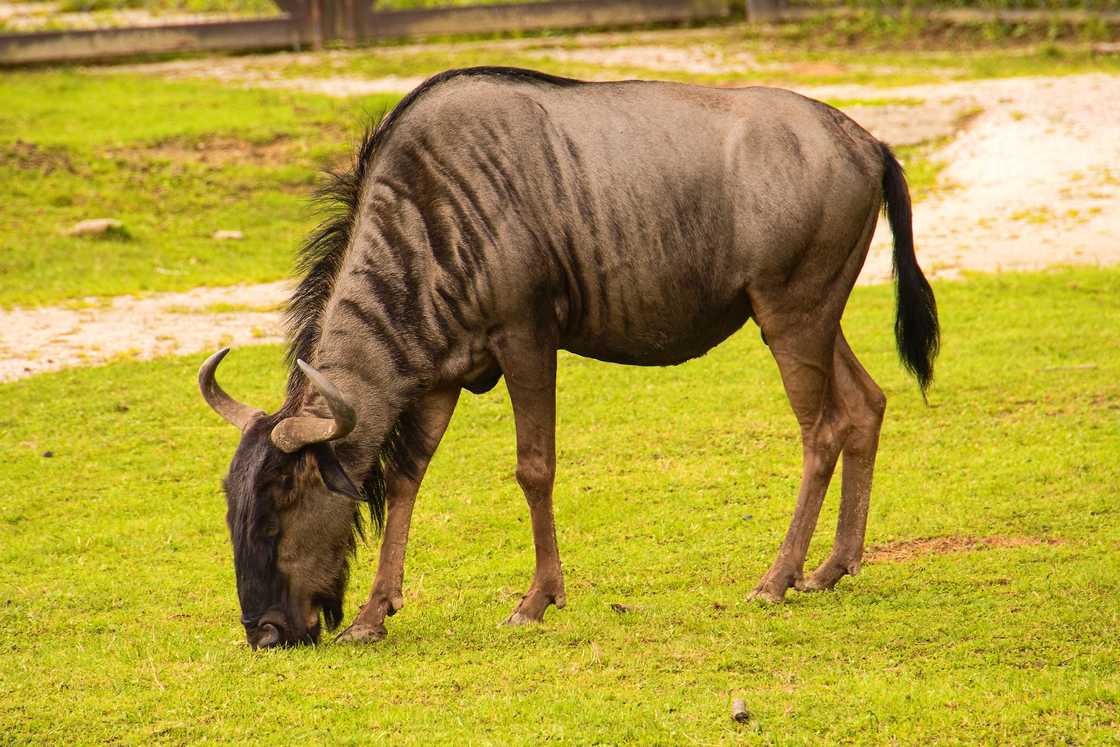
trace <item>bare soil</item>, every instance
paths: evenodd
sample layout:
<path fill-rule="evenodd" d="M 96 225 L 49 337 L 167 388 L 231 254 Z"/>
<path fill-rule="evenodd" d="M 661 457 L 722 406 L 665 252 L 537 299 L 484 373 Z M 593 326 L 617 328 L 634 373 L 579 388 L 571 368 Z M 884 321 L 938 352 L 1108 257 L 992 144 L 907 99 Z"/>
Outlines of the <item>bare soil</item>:
<path fill-rule="evenodd" d="M 938 555 L 994 549 L 1059 544 L 1059 540 L 1017 536 L 991 536 L 985 537 L 955 536 L 902 540 L 888 543 L 870 548 L 865 554 L 865 561 L 869 563 L 892 562 L 903 562 L 931 555 Z"/>
<path fill-rule="evenodd" d="M 122 148 L 109 151 L 110 156 L 140 163 L 151 160 L 197 163 L 212 166 L 220 166 L 236 163 L 271 163 L 280 162 L 306 151 L 308 145 L 287 137 L 278 137 L 266 142 L 253 142 L 226 136 L 210 136 L 198 139 L 172 139 L 144 148 Z"/>
<path fill-rule="evenodd" d="M 978 113 L 934 155 L 943 165 L 939 194 L 914 208 L 914 230 L 921 264 L 933 277 L 956 277 L 967 271 L 1035 270 L 1058 265 L 1083 264 L 1104 265 L 1120 262 L 1120 124 L 1120 76 L 1083 75 L 1055 78 L 1029 78 L 951 83 L 891 90 L 891 94 L 974 108 Z M 890 233 L 881 220 L 860 282 L 884 282 L 890 278 Z M 807 90 L 808 95 L 838 97 L 866 95 L 866 88 L 843 86 Z M 881 134 L 874 122 L 866 123 L 872 133 Z"/>
<path fill-rule="evenodd" d="M 283 338 L 281 312 L 252 310 L 273 308 L 290 293 L 287 282 L 260 285 L 194 289 L 183 293 L 162 293 L 143 297 L 123 296 L 101 301 L 92 298 L 89 306 L 19 309 L 0 311 L 0 381 L 13 380 L 37 373 L 131 357 L 147 358 L 215 349 L 222 345 L 241 345 L 282 342 Z M 238 310 L 215 313 L 208 308 L 216 304 L 237 305 Z"/>
<path fill-rule="evenodd" d="M 37 171 L 43 174 L 49 174 L 56 171 L 65 171 L 76 174 L 77 169 L 69 153 L 65 148 L 58 147 L 52 148 L 18 140 L 0 146 L 0 164 L 22 170 Z"/>

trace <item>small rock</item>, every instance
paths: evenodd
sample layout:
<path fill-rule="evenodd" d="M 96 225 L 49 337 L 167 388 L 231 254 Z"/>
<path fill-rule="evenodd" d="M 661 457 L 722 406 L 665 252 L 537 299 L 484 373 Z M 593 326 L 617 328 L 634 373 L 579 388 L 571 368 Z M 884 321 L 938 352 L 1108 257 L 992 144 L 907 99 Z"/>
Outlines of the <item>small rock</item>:
<path fill-rule="evenodd" d="M 51 458 L 54 456 L 54 452 L 50 450 L 45 450 L 47 451 L 42 452 L 42 457 L 47 458 Z"/>
<path fill-rule="evenodd" d="M 734 699 L 732 706 L 732 710 L 731 719 L 738 723 L 747 723 L 750 719 L 750 715 L 743 699 Z"/>
<path fill-rule="evenodd" d="M 120 234 L 125 232 L 123 224 L 118 220 L 107 218 L 83 220 L 71 227 L 67 232 L 68 235 L 75 236 L 101 236 L 116 233 Z"/>
<path fill-rule="evenodd" d="M 212 238 L 216 240 L 241 240 L 243 237 L 243 233 L 238 230 L 219 230 L 212 233 Z"/>

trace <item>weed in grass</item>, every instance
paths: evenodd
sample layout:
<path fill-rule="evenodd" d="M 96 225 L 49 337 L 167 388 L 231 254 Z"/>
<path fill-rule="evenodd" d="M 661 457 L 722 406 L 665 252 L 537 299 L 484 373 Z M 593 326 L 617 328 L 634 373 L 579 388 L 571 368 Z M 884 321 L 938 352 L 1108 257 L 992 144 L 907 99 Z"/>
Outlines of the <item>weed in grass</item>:
<path fill-rule="evenodd" d="M 940 176 L 946 164 L 934 157 L 935 153 L 946 144 L 947 139 L 937 139 L 912 146 L 902 146 L 894 149 L 897 157 L 903 166 L 913 202 L 917 203 L 928 199 L 936 194 L 942 194 L 953 189 L 954 185 L 941 180 Z"/>
<path fill-rule="evenodd" d="M 1044 225 L 1055 221 L 1058 217 L 1050 207 L 1043 206 L 1033 208 L 1020 210 L 1013 213 L 1008 217 L 1012 220 L 1035 225 Z"/>

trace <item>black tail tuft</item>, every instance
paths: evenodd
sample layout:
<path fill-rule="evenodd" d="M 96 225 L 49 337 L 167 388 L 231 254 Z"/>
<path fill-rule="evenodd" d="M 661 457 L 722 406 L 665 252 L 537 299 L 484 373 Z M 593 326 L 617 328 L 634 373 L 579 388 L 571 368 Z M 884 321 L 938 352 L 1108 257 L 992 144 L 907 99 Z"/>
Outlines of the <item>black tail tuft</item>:
<path fill-rule="evenodd" d="M 939 351 L 940 335 L 935 297 L 916 260 L 912 232 L 911 200 L 902 168 L 887 145 L 880 143 L 884 166 L 883 186 L 888 220 L 894 239 L 893 264 L 896 283 L 896 310 L 895 333 L 898 351 L 904 367 L 916 377 L 924 396 L 933 379 L 933 363 Z"/>

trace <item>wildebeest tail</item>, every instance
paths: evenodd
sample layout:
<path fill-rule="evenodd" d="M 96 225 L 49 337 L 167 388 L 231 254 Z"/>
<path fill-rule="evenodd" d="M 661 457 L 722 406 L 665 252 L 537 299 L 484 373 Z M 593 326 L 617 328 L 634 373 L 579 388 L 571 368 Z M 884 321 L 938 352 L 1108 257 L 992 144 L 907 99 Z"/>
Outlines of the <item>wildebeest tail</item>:
<path fill-rule="evenodd" d="M 933 364 L 939 350 L 940 338 L 939 325 L 935 299 L 932 289 L 917 263 L 914 247 L 912 227 L 911 201 L 907 184 L 902 168 L 887 144 L 880 143 L 884 167 L 883 185 L 887 216 L 894 240 L 893 259 L 894 276 L 896 281 L 896 309 L 895 332 L 897 348 L 904 367 L 916 377 L 924 396 L 933 378 Z"/>

